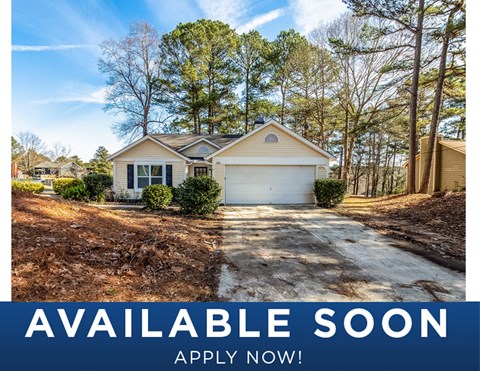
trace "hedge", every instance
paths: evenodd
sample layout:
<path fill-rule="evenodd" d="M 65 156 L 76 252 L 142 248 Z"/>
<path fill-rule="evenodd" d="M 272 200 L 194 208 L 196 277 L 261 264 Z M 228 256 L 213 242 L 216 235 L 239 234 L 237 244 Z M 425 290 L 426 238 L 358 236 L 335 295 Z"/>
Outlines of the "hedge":
<path fill-rule="evenodd" d="M 61 194 L 63 198 L 68 200 L 83 201 L 88 202 L 89 200 L 89 194 L 84 184 L 82 183 L 83 184 L 79 184 L 68 187 L 62 190 Z"/>
<path fill-rule="evenodd" d="M 345 182 L 341 180 L 337 179 L 333 179 L 319 179 L 315 181 L 314 187 L 314 191 L 316 198 L 318 206 L 327 208 L 331 208 L 336 206 L 342 202 L 345 196 L 347 190 L 347 186 Z"/>
<path fill-rule="evenodd" d="M 145 187 L 142 192 L 142 200 L 150 210 L 159 210 L 164 209 L 172 203 L 173 195 L 172 191 L 169 186 L 165 185 L 158 184 L 154 184 Z"/>
<path fill-rule="evenodd" d="M 203 215 L 212 213 L 217 209 L 220 204 L 221 187 L 215 180 L 207 176 L 203 176 L 201 177 L 190 177 L 185 180 L 176 188 L 175 195 L 180 206 L 181 212 L 185 214 Z"/>
<path fill-rule="evenodd" d="M 41 183 L 28 181 L 12 181 L 11 184 L 12 190 L 23 192 L 34 193 L 41 193 L 44 191 L 44 187 Z"/>
<path fill-rule="evenodd" d="M 91 199 L 95 201 L 102 202 L 105 200 L 105 191 L 110 188 L 113 184 L 113 177 L 105 174 L 99 174 L 93 173 L 87 175 L 83 177 L 83 181 Z"/>
<path fill-rule="evenodd" d="M 81 179 L 73 178 L 57 178 L 52 180 L 53 188 L 54 192 L 58 194 L 61 194 L 63 190 L 70 187 L 78 185 L 82 185 L 84 184 L 82 180 Z"/>

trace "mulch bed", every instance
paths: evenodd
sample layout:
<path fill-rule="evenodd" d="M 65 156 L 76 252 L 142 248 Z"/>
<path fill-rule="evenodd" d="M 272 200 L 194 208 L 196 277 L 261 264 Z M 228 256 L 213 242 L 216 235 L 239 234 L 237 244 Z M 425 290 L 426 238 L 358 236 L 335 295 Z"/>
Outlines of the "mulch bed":
<path fill-rule="evenodd" d="M 12 296 L 14 301 L 216 301 L 215 291 L 218 284 L 219 268 L 223 258 L 219 248 L 222 236 L 222 215 L 218 214 L 209 218 L 185 217 L 171 210 L 155 213 L 143 211 L 114 211 L 101 210 L 83 203 L 71 202 L 15 192 L 12 196 Z"/>

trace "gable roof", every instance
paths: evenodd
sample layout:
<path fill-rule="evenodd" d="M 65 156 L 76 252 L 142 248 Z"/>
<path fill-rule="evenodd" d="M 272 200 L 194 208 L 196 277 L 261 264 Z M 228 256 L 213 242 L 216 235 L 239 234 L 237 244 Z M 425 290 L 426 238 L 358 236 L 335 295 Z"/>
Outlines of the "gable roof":
<path fill-rule="evenodd" d="M 243 135 L 216 134 L 218 135 L 189 134 L 152 134 L 151 137 L 159 140 L 173 149 L 179 151 L 188 147 L 186 146 L 192 145 L 202 140 L 202 139 L 212 143 L 212 145 L 219 148 L 223 147 L 240 138 Z"/>
<path fill-rule="evenodd" d="M 207 160 L 211 159 L 212 157 L 217 156 L 221 153 L 230 148 L 236 145 L 249 137 L 254 135 L 258 132 L 272 125 L 298 140 L 302 143 L 326 157 L 332 159 L 336 158 L 331 154 L 294 132 L 283 125 L 282 125 L 274 120 L 269 120 L 264 124 L 258 127 L 252 131 L 233 142 L 232 142 L 221 149 L 204 158 Z"/>
<path fill-rule="evenodd" d="M 202 142 L 206 143 L 218 149 L 219 149 L 222 147 L 211 141 L 206 138 L 201 138 L 177 150 L 180 152 L 185 150 L 193 146 Z"/>
<path fill-rule="evenodd" d="M 163 142 L 156 138 L 150 135 L 146 135 L 140 139 L 131 143 L 131 144 L 124 148 L 107 157 L 107 160 L 110 161 L 117 157 L 121 154 L 129 150 L 135 146 L 147 140 L 150 140 L 170 152 L 181 158 L 186 161 L 190 161 L 190 159 L 177 152 L 176 150 L 165 144 Z"/>
<path fill-rule="evenodd" d="M 451 149 L 459 152 L 463 154 L 466 154 L 466 141 L 462 140 L 440 140 L 439 143 L 440 144 L 447 147 Z"/>

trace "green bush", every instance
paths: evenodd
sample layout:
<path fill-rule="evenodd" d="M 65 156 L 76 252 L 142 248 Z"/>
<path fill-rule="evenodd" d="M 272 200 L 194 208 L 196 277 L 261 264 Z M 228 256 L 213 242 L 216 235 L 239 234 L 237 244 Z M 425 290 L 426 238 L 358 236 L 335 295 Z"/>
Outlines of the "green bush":
<path fill-rule="evenodd" d="M 143 189 L 142 196 L 142 201 L 146 204 L 149 209 L 154 210 L 158 210 L 165 209 L 172 202 L 173 196 L 172 191 L 169 186 L 165 185 L 157 184 L 147 186 Z"/>
<path fill-rule="evenodd" d="M 347 186 L 345 182 L 341 180 L 337 179 L 319 179 L 315 181 L 314 190 L 318 206 L 328 208 L 334 207 L 341 203 L 345 196 L 347 190 Z"/>
<path fill-rule="evenodd" d="M 105 201 L 105 191 L 110 188 L 113 184 L 113 180 L 112 176 L 101 174 L 92 173 L 87 175 L 83 177 L 83 181 L 91 199 L 96 201 L 101 202 Z"/>
<path fill-rule="evenodd" d="M 186 214 L 203 215 L 213 213 L 218 208 L 220 201 L 221 187 L 215 180 L 207 176 L 200 177 L 190 177 L 183 181 L 177 188 L 175 193 L 182 212 Z"/>
<path fill-rule="evenodd" d="M 73 186 L 82 185 L 84 184 L 82 180 L 81 179 L 73 178 L 57 178 L 52 180 L 53 189 L 55 193 L 59 194 L 63 194 L 62 193 L 65 189 Z"/>
<path fill-rule="evenodd" d="M 44 186 L 40 183 L 28 181 L 12 181 L 11 186 L 13 191 L 14 190 L 23 192 L 36 193 L 42 193 L 44 190 Z"/>
<path fill-rule="evenodd" d="M 68 187 L 62 190 L 61 194 L 63 198 L 68 200 L 83 201 L 88 202 L 89 200 L 89 196 L 90 196 L 84 184 L 80 184 L 69 187 Z"/>

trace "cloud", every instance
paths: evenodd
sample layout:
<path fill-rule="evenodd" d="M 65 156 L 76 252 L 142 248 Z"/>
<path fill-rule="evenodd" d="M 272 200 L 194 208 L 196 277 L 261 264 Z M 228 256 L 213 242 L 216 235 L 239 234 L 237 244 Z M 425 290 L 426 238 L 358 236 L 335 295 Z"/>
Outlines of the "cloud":
<path fill-rule="evenodd" d="M 62 51 L 66 50 L 82 48 L 86 48 L 91 47 L 88 45 L 12 45 L 12 51 L 19 52 L 31 52 L 54 51 Z"/>
<path fill-rule="evenodd" d="M 245 33 L 253 29 L 255 29 L 280 17 L 285 13 L 285 8 L 279 8 L 255 17 L 246 23 L 238 27 L 236 31 L 240 34 Z"/>
<path fill-rule="evenodd" d="M 240 19 L 244 18 L 247 13 L 250 4 L 250 0 L 197 0 L 197 4 L 207 19 L 219 20 L 223 22 L 228 23 L 231 27 L 236 28 L 239 24 Z"/>
<path fill-rule="evenodd" d="M 159 28 L 168 30 L 176 27 L 178 23 L 182 22 L 183 23 L 191 21 L 194 21 L 202 16 L 199 8 L 189 0 L 162 1 L 154 0 L 145 0 L 147 6 L 150 12 L 154 14 L 159 24 Z"/>
<path fill-rule="evenodd" d="M 34 101 L 33 104 L 43 105 L 55 103 L 81 103 L 85 104 L 88 103 L 105 104 L 105 96 L 107 91 L 107 87 L 100 88 L 85 94 L 72 95 L 61 97 L 51 98 L 47 98 L 39 100 Z"/>
<path fill-rule="evenodd" d="M 293 12 L 293 19 L 300 32 L 303 34 L 308 34 L 323 21 L 330 21 L 339 16 L 347 10 L 346 6 L 342 2 L 341 0 L 290 0 L 289 2 Z"/>

